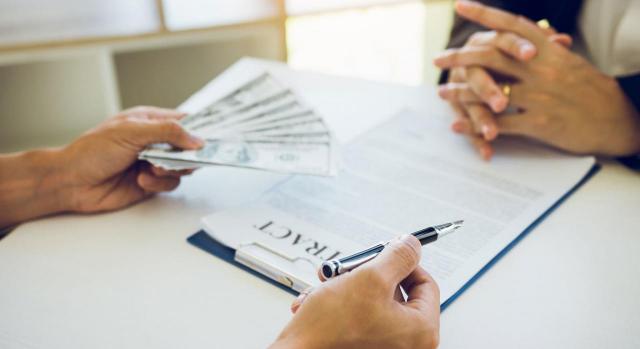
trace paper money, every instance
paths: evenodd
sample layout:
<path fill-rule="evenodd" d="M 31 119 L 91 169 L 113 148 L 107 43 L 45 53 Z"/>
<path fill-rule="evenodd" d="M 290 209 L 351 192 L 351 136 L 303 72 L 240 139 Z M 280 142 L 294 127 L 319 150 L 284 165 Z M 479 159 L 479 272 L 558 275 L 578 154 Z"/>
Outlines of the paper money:
<path fill-rule="evenodd" d="M 189 132 L 205 140 L 206 144 L 202 149 L 195 151 L 185 151 L 173 148 L 166 144 L 155 145 L 140 153 L 140 158 L 148 161 L 157 166 L 170 170 L 178 170 L 209 165 L 231 166 L 265 170 L 284 173 L 329 176 L 336 174 L 336 142 L 324 119 L 311 108 L 303 103 L 291 90 L 285 87 L 268 73 L 264 73 L 239 87 L 227 95 L 197 112 L 183 118 L 179 123 Z"/>

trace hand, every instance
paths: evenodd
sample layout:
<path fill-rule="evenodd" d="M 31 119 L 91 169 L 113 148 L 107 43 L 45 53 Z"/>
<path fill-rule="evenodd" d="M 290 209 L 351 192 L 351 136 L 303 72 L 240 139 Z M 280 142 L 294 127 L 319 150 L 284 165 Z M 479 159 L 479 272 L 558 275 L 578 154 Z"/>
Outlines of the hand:
<path fill-rule="evenodd" d="M 450 69 L 448 83 L 440 86 L 438 93 L 443 99 L 448 100 L 456 115 L 452 128 L 454 132 L 465 134 L 484 159 L 489 160 L 493 154 L 493 150 L 490 144 L 498 135 L 498 129 L 493 115 L 506 111 L 509 101 L 490 70 L 480 66 L 463 66 Z M 486 31 L 473 33 L 460 51 L 477 54 L 481 54 L 496 59 L 513 59 L 525 62 L 531 60 L 537 53 L 535 46 L 529 41 L 513 33 L 507 32 Z M 551 42 L 555 42 L 570 48 L 573 39 L 565 34 L 559 34 L 552 28 L 543 29 Z M 436 58 L 436 65 L 440 58 Z M 449 54 L 445 52 L 443 56 Z"/>
<path fill-rule="evenodd" d="M 450 50 L 436 60 L 436 64 L 442 68 L 468 67 L 477 66 L 484 67 L 516 81 L 512 86 L 511 104 L 519 113 L 495 116 L 488 113 L 483 101 L 468 86 L 456 90 L 457 98 L 476 108 L 483 108 L 481 117 L 475 117 L 478 124 L 487 124 L 493 119 L 497 128 L 496 134 L 515 135 L 529 137 L 570 152 L 611 155 L 627 155 L 640 151 L 640 120 L 636 111 L 627 99 L 620 87 L 614 79 L 603 74 L 583 59 L 556 42 L 550 42 L 546 33 L 529 20 L 473 2 L 459 1 L 456 5 L 457 12 L 462 16 L 496 31 L 511 32 L 531 42 L 537 49 L 537 55 L 526 62 L 458 50 Z M 474 123 L 457 124 L 458 131 L 478 134 Z"/>
<path fill-rule="evenodd" d="M 90 131 L 62 150 L 62 160 L 65 170 L 64 178 L 67 210 L 77 212 L 97 212 L 118 209 L 129 205 L 160 192 L 173 190 L 179 185 L 181 177 L 192 171 L 168 171 L 152 166 L 148 162 L 138 160 L 138 153 L 150 144 L 166 142 L 178 148 L 187 149 L 196 149 L 204 145 L 202 141 L 189 135 L 177 122 L 184 114 L 175 111 L 151 107 L 137 107 L 120 113 L 96 128 Z"/>
<path fill-rule="evenodd" d="M 412 236 L 405 236 L 392 242 L 375 259 L 353 271 L 326 282 L 307 295 L 303 293 L 291 306 L 295 314 L 292 320 L 283 331 L 272 348 L 431 348 L 436 348 L 439 340 L 439 290 L 434 280 L 417 264 L 420 260 L 421 246 L 418 240 Z M 398 285 L 401 285 L 408 295 L 407 301 L 399 300 Z"/>

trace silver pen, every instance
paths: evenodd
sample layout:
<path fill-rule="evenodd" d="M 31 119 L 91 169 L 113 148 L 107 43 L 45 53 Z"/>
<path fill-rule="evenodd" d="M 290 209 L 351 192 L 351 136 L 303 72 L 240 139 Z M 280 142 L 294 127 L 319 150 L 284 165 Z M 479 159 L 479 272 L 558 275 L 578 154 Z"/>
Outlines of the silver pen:
<path fill-rule="evenodd" d="M 362 251 L 343 258 L 330 260 L 323 262 L 321 266 L 321 273 L 325 280 L 332 278 L 352 270 L 365 263 L 373 259 L 387 246 L 389 242 L 384 243 L 380 243 Z M 447 223 L 426 228 L 412 233 L 420 241 L 423 246 L 435 241 L 440 237 L 444 236 L 453 232 L 462 227 L 463 220 Z"/>

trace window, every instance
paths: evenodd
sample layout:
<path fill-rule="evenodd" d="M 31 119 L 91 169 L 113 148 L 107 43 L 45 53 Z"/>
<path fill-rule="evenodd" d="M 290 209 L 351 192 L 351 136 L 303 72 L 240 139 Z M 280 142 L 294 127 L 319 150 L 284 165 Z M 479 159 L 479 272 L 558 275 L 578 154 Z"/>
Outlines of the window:
<path fill-rule="evenodd" d="M 295 68 L 382 81 L 414 85 L 426 82 L 430 83 L 435 82 L 439 73 L 431 64 L 431 60 L 445 45 L 452 18 L 452 0 L 433 1 L 415 0 L 411 1 L 389 0 L 287 0 L 287 38 L 289 64 Z"/>
<path fill-rule="evenodd" d="M 168 30 L 181 30 L 247 22 L 276 17 L 280 15 L 280 8 L 277 1 L 271 0 L 163 0 L 163 6 L 166 24 Z"/>
<path fill-rule="evenodd" d="M 0 46 L 22 45 L 45 42 L 74 40 L 98 37 L 113 36 L 133 35 L 157 31 L 161 26 L 156 8 L 156 0 L 59 0 L 55 1 L 39 0 L 2 0 L 0 4 Z"/>
<path fill-rule="evenodd" d="M 5 0 L 0 3 L 0 48 L 56 42 L 62 43 L 108 37 L 122 37 L 197 29 L 267 20 L 281 21 L 286 27 L 289 62 L 295 68 L 408 84 L 415 84 L 435 80 L 437 73 L 430 63 L 431 59 L 444 45 L 451 22 L 452 0 L 109 0 Z"/>

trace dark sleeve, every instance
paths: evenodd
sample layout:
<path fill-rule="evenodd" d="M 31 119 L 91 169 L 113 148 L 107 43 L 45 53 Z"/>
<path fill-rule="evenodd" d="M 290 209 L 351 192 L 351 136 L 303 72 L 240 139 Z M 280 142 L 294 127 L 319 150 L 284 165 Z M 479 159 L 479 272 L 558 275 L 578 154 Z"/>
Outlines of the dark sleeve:
<path fill-rule="evenodd" d="M 5 236 L 9 234 L 14 227 L 2 228 L 0 226 L 0 240 L 2 240 Z"/>
<path fill-rule="evenodd" d="M 573 33 L 575 30 L 575 24 L 582 4 L 582 0 L 540 0 L 536 1 L 526 0 L 479 0 L 477 1 L 487 5 L 505 10 L 512 13 L 522 15 L 535 21 L 542 19 L 548 19 L 553 26 L 560 32 Z M 487 29 L 479 25 L 466 20 L 454 14 L 454 21 L 447 48 L 462 47 L 473 33 Z M 448 77 L 448 71 L 444 70 L 440 76 L 439 83 L 443 83 L 447 81 Z"/>
<path fill-rule="evenodd" d="M 636 74 L 631 76 L 623 77 L 617 79 L 619 83 L 626 95 L 634 106 L 640 116 L 640 74 Z M 622 163 L 633 170 L 640 171 L 640 154 L 637 155 L 620 158 L 619 159 Z"/>
<path fill-rule="evenodd" d="M 455 48 L 462 47 L 473 33 L 486 30 L 487 29 L 477 24 L 464 19 L 456 14 L 454 14 L 454 18 L 452 28 L 446 48 Z M 505 1 L 499 0 L 481 0 L 480 2 L 493 7 L 501 8 L 505 9 Z M 439 80 L 439 84 L 445 83 L 448 79 L 449 70 L 442 70 Z"/>

